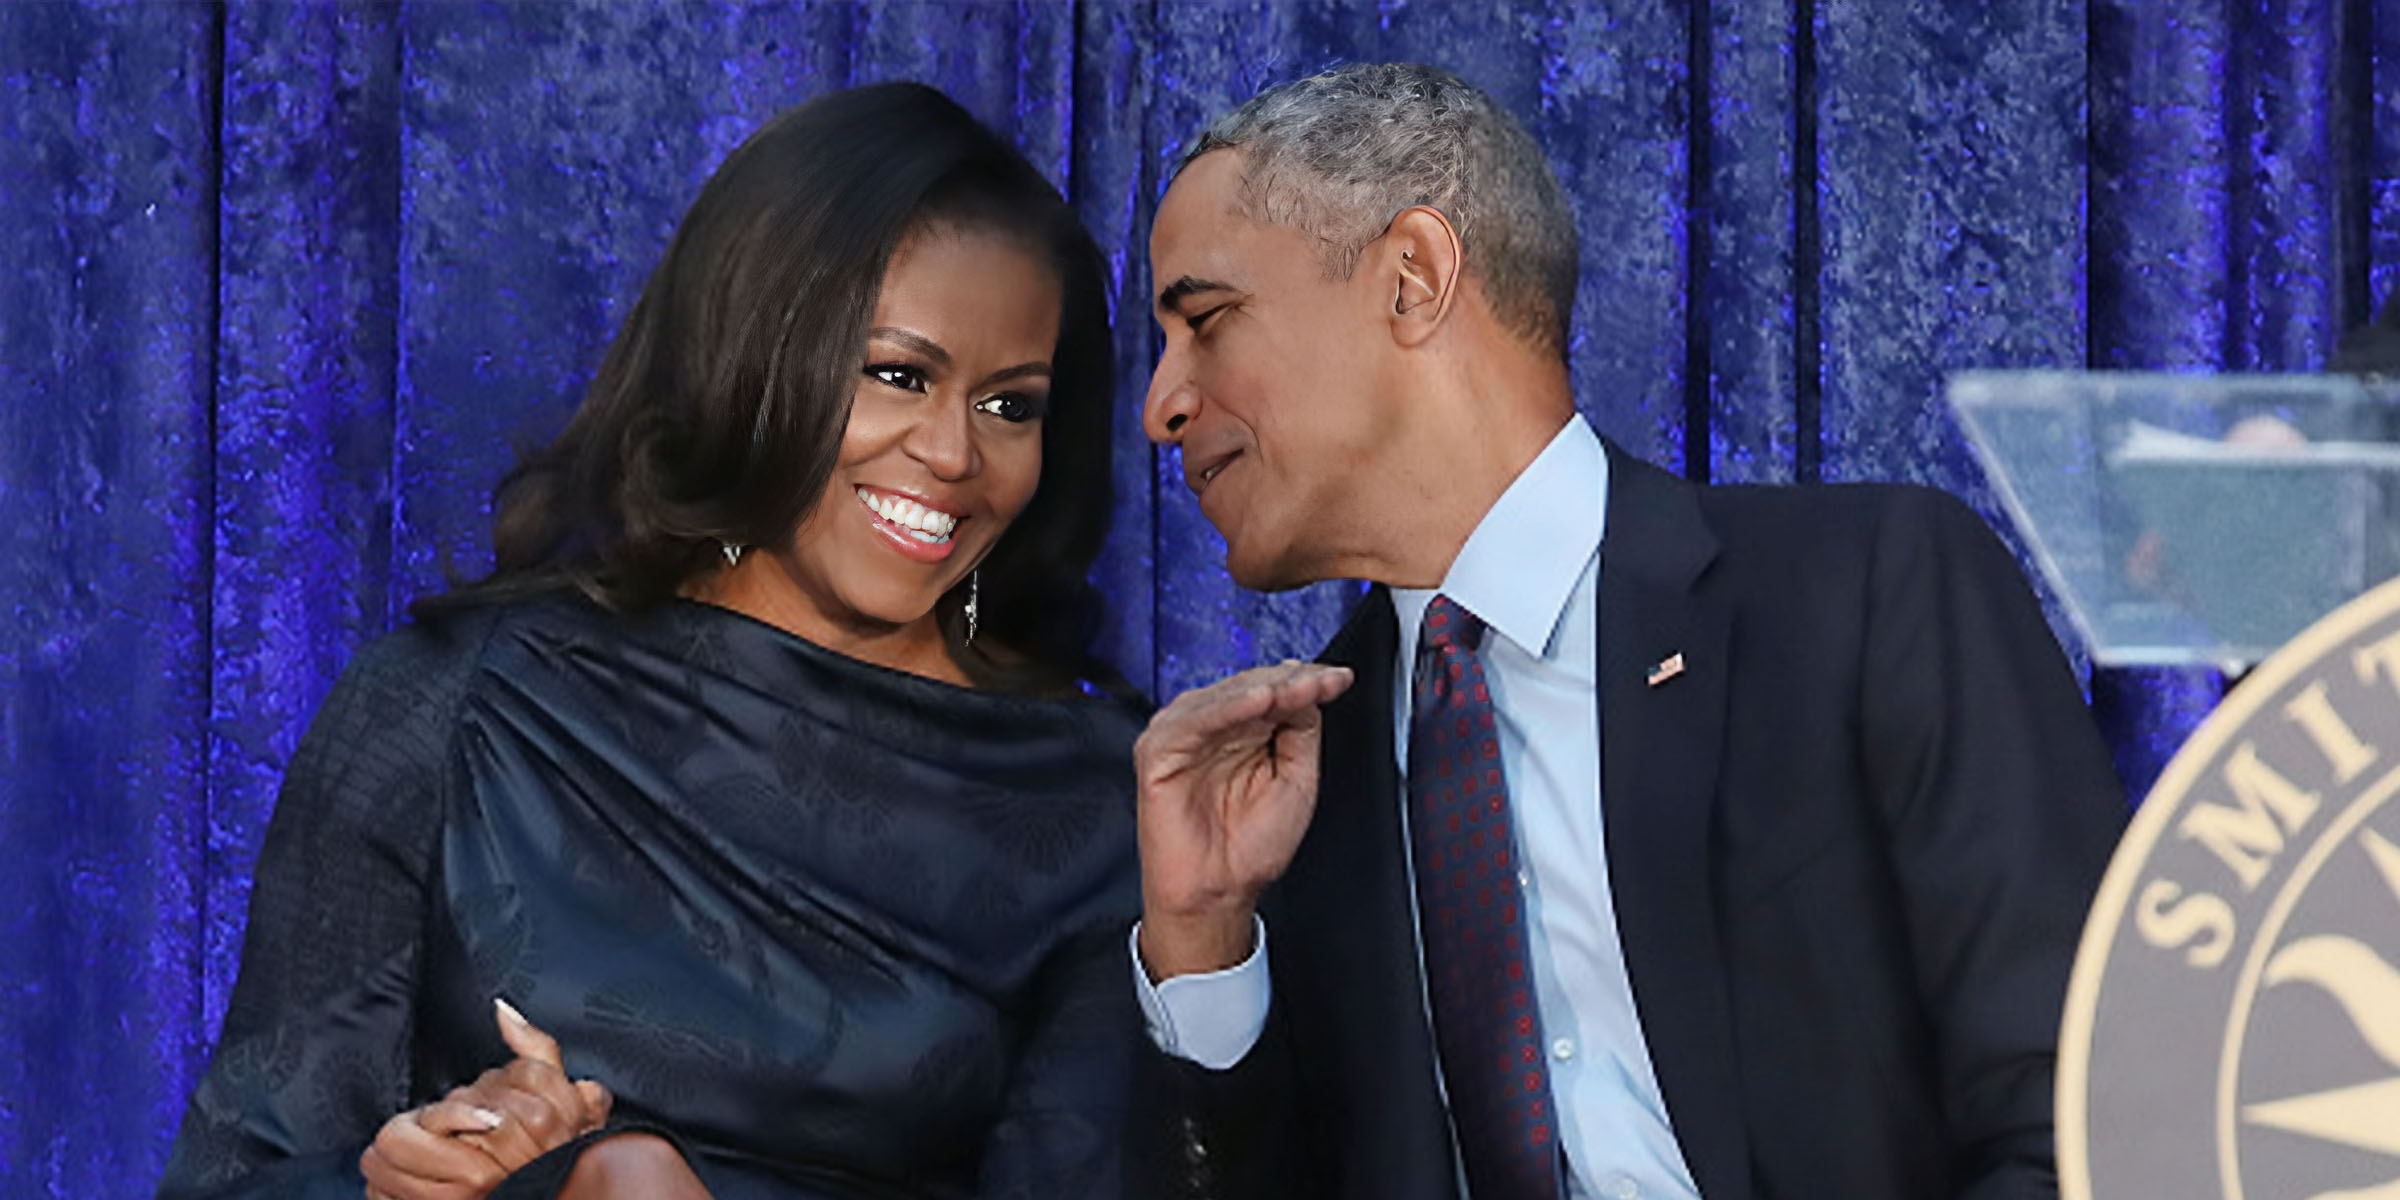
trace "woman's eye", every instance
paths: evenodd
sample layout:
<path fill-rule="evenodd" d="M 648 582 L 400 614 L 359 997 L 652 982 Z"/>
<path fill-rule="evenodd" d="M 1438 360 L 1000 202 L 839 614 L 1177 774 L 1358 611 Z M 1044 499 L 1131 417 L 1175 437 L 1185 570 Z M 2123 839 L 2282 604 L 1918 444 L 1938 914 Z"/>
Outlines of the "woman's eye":
<path fill-rule="evenodd" d="M 1195 333 L 1203 332 L 1212 319 L 1226 309 L 1221 305 L 1194 315 L 1187 320 L 1188 327 Z"/>
<path fill-rule="evenodd" d="M 976 404 L 976 409 L 1013 423 L 1019 423 L 1041 416 L 1042 401 L 1017 393 L 999 393 L 983 399 Z"/>
<path fill-rule="evenodd" d="M 866 375 L 888 386 L 911 392 L 922 392 L 926 390 L 926 380 L 924 374 L 916 368 L 900 364 L 871 364 L 864 370 Z"/>

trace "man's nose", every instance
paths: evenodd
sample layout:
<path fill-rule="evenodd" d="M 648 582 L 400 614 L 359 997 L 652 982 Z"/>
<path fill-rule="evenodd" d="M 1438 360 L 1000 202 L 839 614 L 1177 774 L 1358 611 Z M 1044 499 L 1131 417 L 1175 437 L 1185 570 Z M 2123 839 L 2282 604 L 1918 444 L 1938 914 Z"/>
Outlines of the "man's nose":
<path fill-rule="evenodd" d="M 1143 409 L 1143 424 L 1146 435 L 1156 444 L 1178 443 L 1188 423 L 1196 414 L 1199 404 L 1199 390 L 1191 380 L 1182 356 L 1171 346 L 1162 356 L 1154 372 Z"/>

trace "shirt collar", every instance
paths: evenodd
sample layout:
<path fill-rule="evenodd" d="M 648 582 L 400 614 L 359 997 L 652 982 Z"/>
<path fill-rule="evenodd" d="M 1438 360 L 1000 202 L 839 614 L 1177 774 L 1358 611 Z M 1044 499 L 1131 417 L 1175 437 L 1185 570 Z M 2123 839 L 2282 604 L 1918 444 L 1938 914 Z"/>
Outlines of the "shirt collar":
<path fill-rule="evenodd" d="M 1439 589 L 1516 645 L 1537 656 L 1545 656 L 1576 584 L 1599 548 L 1605 527 L 1608 462 L 1597 435 L 1579 414 L 1571 418 L 1489 509 L 1457 554 Z M 1391 594 L 1400 623 L 1402 664 L 1412 663 L 1417 635 L 1435 590 L 1393 588 Z"/>

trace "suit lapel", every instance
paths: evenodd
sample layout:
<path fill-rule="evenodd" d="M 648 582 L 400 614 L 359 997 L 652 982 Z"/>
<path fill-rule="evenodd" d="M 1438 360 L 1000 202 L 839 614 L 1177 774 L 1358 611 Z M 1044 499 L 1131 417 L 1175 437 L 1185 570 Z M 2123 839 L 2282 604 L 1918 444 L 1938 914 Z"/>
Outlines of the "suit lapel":
<path fill-rule="evenodd" d="M 1748 1200 L 1751 1178 L 1709 846 L 1728 685 L 1731 613 L 1702 581 L 1717 549 L 1692 487 L 1611 447 L 1608 520 L 1599 573 L 1598 663 L 1603 822 L 1617 920 L 1644 1035 L 1685 1161 L 1707 1200 Z M 1327 1066 L 1346 1079 L 1353 1169 L 1378 1179 L 1347 1194 L 1449 1197 L 1455 1168 L 1436 1088 L 1410 905 L 1391 722 L 1397 631 L 1388 592 L 1377 586 L 1320 658 L 1355 669 L 1355 686 L 1327 711 L 1319 810 L 1284 882 L 1267 897 L 1269 928 L 1305 929 L 1313 956 L 1278 959 L 1277 973 L 1311 971 L 1315 987 L 1347 997 L 1336 1023 L 1306 1032 L 1344 1048 Z M 1680 652 L 1682 669 L 1653 687 L 1650 668 Z"/>
<path fill-rule="evenodd" d="M 1454 1200 L 1455 1166 L 1447 1122 L 1437 1089 L 1432 1040 L 1425 1020 L 1392 727 L 1398 630 L 1387 591 L 1373 588 L 1319 660 L 1349 666 L 1357 673 L 1352 688 L 1328 707 L 1325 717 L 1318 808 L 1290 869 L 1265 904 L 1271 946 L 1285 929 L 1296 953 L 1272 952 L 1278 994 L 1339 997 L 1339 1004 L 1323 1010 L 1291 1010 L 1301 1042 L 1322 1052 L 1337 1093 L 1338 1141 L 1351 1151 L 1342 1196 L 1385 1200 Z"/>
<path fill-rule="evenodd" d="M 1641 1025 L 1679 1144 L 1700 1191 L 1711 1200 L 1749 1196 L 1749 1152 L 1739 1106 L 1740 1089 L 1709 849 L 1726 705 L 1731 616 L 1715 590 L 1699 586 L 1718 549 L 1691 486 L 1611 447 L 1607 520 L 1599 568 L 1598 661 L 1603 826 L 1615 911 Z"/>

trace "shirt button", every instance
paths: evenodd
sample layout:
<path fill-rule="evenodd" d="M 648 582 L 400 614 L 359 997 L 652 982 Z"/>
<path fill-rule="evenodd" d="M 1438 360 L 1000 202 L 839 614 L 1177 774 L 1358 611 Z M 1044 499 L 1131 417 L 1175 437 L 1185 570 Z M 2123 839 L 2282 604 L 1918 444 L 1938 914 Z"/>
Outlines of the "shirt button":
<path fill-rule="evenodd" d="M 1608 1187 L 1608 1194 L 1618 1200 L 1636 1200 L 1640 1195 L 1640 1187 L 1631 1177 L 1620 1175 L 1612 1180 Z"/>
<path fill-rule="evenodd" d="M 1573 1059 L 1576 1049 L 1573 1039 L 1562 1037 L 1553 1041 L 1550 1048 L 1554 1058 L 1562 1062 L 1569 1061 Z"/>
<path fill-rule="evenodd" d="M 1520 870 L 1517 874 L 1516 878 L 1521 889 L 1529 886 L 1530 881 L 1528 872 L 1524 870 Z"/>

